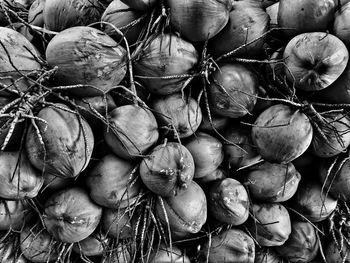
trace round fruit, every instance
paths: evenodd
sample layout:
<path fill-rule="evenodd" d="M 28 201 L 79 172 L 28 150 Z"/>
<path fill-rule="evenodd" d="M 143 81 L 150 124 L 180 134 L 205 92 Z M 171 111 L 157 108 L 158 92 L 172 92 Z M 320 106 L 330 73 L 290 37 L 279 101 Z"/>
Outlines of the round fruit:
<path fill-rule="evenodd" d="M 330 85 L 342 74 L 345 69 L 349 59 L 349 53 L 344 43 L 335 36 L 328 33 L 316 32 L 299 34 L 291 40 L 287 45 L 284 51 L 283 57 L 285 60 L 285 73 L 290 81 L 292 82 L 295 88 L 307 91 L 316 91 L 324 89 Z"/>
<path fill-rule="evenodd" d="M 234 118 L 242 117 L 251 112 L 256 104 L 258 92 L 258 80 L 256 75 L 246 65 L 237 63 L 235 64 L 224 64 L 220 66 L 220 69 L 216 70 L 212 75 L 212 79 L 208 92 L 210 109 L 215 113 L 219 115 Z"/>
<path fill-rule="evenodd" d="M 94 232 L 98 225 L 102 214 L 102 208 L 93 203 L 88 194 L 84 189 L 77 187 L 74 187 L 66 189 L 57 192 L 46 201 L 44 208 L 43 220 L 48 231 L 55 239 L 62 242 L 73 243 L 81 241 Z"/>
<path fill-rule="evenodd" d="M 282 104 L 278 104 L 270 107 L 260 114 L 256 120 L 252 129 L 252 140 L 262 158 L 269 162 L 284 163 L 289 163 L 305 152 L 311 143 L 313 135 L 313 131 L 311 123 L 307 116 L 298 110 L 295 110 L 288 106 Z"/>

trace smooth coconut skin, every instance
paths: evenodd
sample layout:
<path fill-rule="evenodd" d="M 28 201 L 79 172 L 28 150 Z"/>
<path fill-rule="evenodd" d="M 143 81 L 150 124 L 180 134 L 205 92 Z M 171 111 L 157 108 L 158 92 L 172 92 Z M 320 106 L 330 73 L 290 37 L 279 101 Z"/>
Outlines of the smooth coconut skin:
<path fill-rule="evenodd" d="M 44 177 L 44 183 L 42 189 L 43 191 L 48 190 L 58 190 L 73 184 L 75 182 L 75 178 L 65 178 L 54 176 L 55 175 L 46 174 Z"/>
<path fill-rule="evenodd" d="M 213 182 L 222 180 L 226 178 L 227 178 L 227 172 L 222 169 L 219 168 L 217 169 L 211 173 L 210 173 L 203 177 L 197 178 L 196 177 L 196 182 L 199 183 L 200 186 L 205 188 L 206 187 L 210 187 Z"/>
<path fill-rule="evenodd" d="M 31 208 L 29 204 L 26 200 L 1 200 L 0 203 L 0 231 L 3 230 L 13 229 L 16 230 L 20 230 L 24 225 L 31 217 L 32 216 L 31 212 Z"/>
<path fill-rule="evenodd" d="M 321 31 L 325 32 L 330 24 L 334 20 L 335 4 L 336 1 L 330 0 L 321 0 L 323 1 L 315 0 L 279 0 L 278 21 L 278 26 L 288 28 L 293 28 L 293 30 L 286 30 L 282 32 L 287 38 L 291 38 L 301 33 L 308 32 L 316 32 Z"/>
<path fill-rule="evenodd" d="M 70 89 L 69 92 L 80 97 L 85 97 L 103 95 L 119 84 L 126 74 L 126 50 L 106 34 L 99 30 L 91 27 L 79 26 L 66 29 L 55 36 L 49 43 L 46 50 L 46 58 L 50 67 L 58 67 L 55 76 L 55 81 L 61 85 L 76 85 L 80 84 L 94 87 L 89 87 Z"/>
<path fill-rule="evenodd" d="M 65 29 L 77 26 L 86 26 L 92 23 L 96 22 L 100 19 L 103 7 L 98 0 L 45 0 L 43 12 L 44 23 L 46 28 L 53 31 L 59 32 Z"/>
<path fill-rule="evenodd" d="M 335 36 L 336 36 L 343 41 L 346 46 L 350 47 L 350 2 L 348 2 L 340 7 L 340 9 L 335 13 L 335 17 L 333 25 L 333 32 Z"/>
<path fill-rule="evenodd" d="M 227 23 L 229 19 L 229 13 L 232 7 L 230 0 L 167 0 L 166 2 L 171 11 L 170 14 L 170 20 L 173 27 L 185 38 L 193 42 L 204 41 L 211 38 L 221 31 Z"/>
<path fill-rule="evenodd" d="M 143 11 L 147 11 L 151 9 L 154 5 L 155 6 L 158 1 L 159 0 L 120 0 L 123 2 L 133 8 L 137 10 Z"/>
<path fill-rule="evenodd" d="M 318 182 L 305 182 L 307 183 L 300 184 L 296 193 L 291 200 L 291 205 L 294 209 L 300 213 L 311 222 L 320 222 L 328 218 L 332 212 L 336 209 L 337 205 L 337 200 L 327 194 L 326 188 L 323 189 L 321 184 Z"/>
<path fill-rule="evenodd" d="M 29 24 L 41 27 L 45 26 L 44 25 L 44 19 L 43 12 L 46 0 L 35 0 L 31 5 L 28 11 L 28 22 Z"/>
<path fill-rule="evenodd" d="M 142 161 L 139 169 L 141 178 L 146 187 L 154 193 L 163 197 L 166 197 L 179 194 L 178 192 L 186 190 L 193 178 L 195 171 L 195 164 L 190 151 L 179 143 L 171 142 L 170 143 L 162 144 L 155 147 Z"/>
<path fill-rule="evenodd" d="M 255 253 L 255 259 L 254 263 L 283 263 L 283 261 L 282 259 L 273 249 L 264 247 L 258 248 L 260 247 L 256 246 Z"/>
<path fill-rule="evenodd" d="M 307 116 L 305 114 L 286 105 L 278 104 L 268 108 L 259 115 L 256 120 L 252 129 L 252 140 L 258 152 L 266 161 L 280 163 L 289 163 L 305 152 L 311 143 L 313 135 L 313 131 L 311 123 Z"/>
<path fill-rule="evenodd" d="M 57 240 L 62 242 L 73 243 L 81 241 L 93 233 L 99 224 L 102 213 L 102 208 L 93 203 L 88 194 L 83 188 L 75 187 L 71 187 L 57 192 L 47 200 L 44 206 L 44 212 L 43 217 L 44 223 L 49 233 Z"/>
<path fill-rule="evenodd" d="M 184 254 L 180 249 L 173 245 L 170 249 L 170 247 L 165 245 L 166 244 L 161 244 L 159 248 L 157 251 L 153 251 L 150 256 L 148 262 L 151 263 L 190 263 L 190 260 L 187 255 Z"/>
<path fill-rule="evenodd" d="M 267 202 L 283 202 L 288 200 L 294 195 L 297 190 L 301 177 L 300 173 L 297 171 L 292 163 L 286 164 L 279 164 L 264 162 L 253 166 L 254 167 L 249 168 L 245 177 L 245 182 L 244 184 L 248 187 L 250 195 L 257 200 Z"/>
<path fill-rule="evenodd" d="M 280 246 L 285 243 L 288 239 L 291 233 L 291 221 L 290 216 L 287 209 L 281 204 L 277 203 L 261 203 L 259 204 L 252 204 L 251 208 L 252 208 L 251 212 L 254 217 L 249 220 L 248 224 L 248 228 L 250 232 L 260 245 L 267 247 Z"/>
<path fill-rule="evenodd" d="M 342 74 L 345 69 L 349 59 L 349 53 L 344 43 L 338 38 L 328 33 L 318 32 L 311 32 L 298 35 L 289 41 L 284 51 L 283 57 L 285 60 L 285 73 L 290 82 L 294 84 L 295 88 L 307 91 L 316 91 L 324 89 L 330 85 Z"/>
<path fill-rule="evenodd" d="M 238 181 L 232 178 L 227 178 L 214 183 L 211 187 L 208 196 L 208 204 L 210 215 L 220 222 L 226 223 L 232 225 L 240 225 L 244 223 L 248 218 L 249 214 L 249 197 L 247 191 L 243 185 Z"/>
<path fill-rule="evenodd" d="M 261 160 L 261 156 L 260 156 L 255 148 L 251 138 L 251 129 L 244 126 L 236 125 L 231 125 L 224 130 L 223 135 L 227 141 L 223 141 L 223 148 L 225 155 L 227 161 L 231 168 L 238 169 L 245 166 L 249 166 Z"/>
<path fill-rule="evenodd" d="M 307 222 L 298 221 L 294 221 L 292 224 L 292 231 L 290 235 L 288 240 L 281 246 L 279 246 L 276 250 L 281 256 L 287 260 L 292 263 L 301 263 L 305 262 L 306 263 L 312 261 L 317 255 L 319 251 L 319 244 L 318 239 L 315 228 L 311 223 Z"/>
<path fill-rule="evenodd" d="M 350 118 L 343 114 L 339 113 L 331 113 L 323 116 L 325 118 L 325 122 L 330 123 L 330 125 L 320 126 L 321 129 L 327 137 L 327 141 L 315 132 L 311 145 L 312 153 L 318 157 L 327 158 L 335 156 L 343 152 L 346 152 L 346 150 L 350 144 Z"/>
<path fill-rule="evenodd" d="M 196 182 L 192 181 L 188 186 L 187 190 L 180 192 L 178 195 L 165 198 L 158 197 L 156 204 L 156 213 L 164 227 L 168 225 L 165 215 L 166 212 L 171 232 L 174 240 L 183 238 L 199 232 L 207 219 L 207 200 L 204 192 L 200 186 Z"/>
<path fill-rule="evenodd" d="M 212 80 L 208 91 L 210 108 L 214 113 L 231 118 L 238 118 L 244 116 L 252 111 L 256 103 L 256 97 L 258 94 L 258 81 L 257 77 L 248 67 L 243 64 L 237 64 L 228 63 L 220 65 L 220 69 L 216 70 L 212 75 Z"/>
<path fill-rule="evenodd" d="M 134 234 L 134 224 L 133 219 L 131 216 L 133 211 L 129 211 L 129 208 L 119 208 L 115 209 L 104 209 L 102 214 L 101 223 L 104 233 L 109 237 L 119 239 L 117 240 L 132 238 Z"/>
<path fill-rule="evenodd" d="M 274 0 L 237 0 L 239 1 L 250 1 L 258 3 L 262 6 L 261 7 L 265 9 L 272 5 L 276 3 Z M 231 1 L 233 4 L 236 0 L 231 0 Z"/>
<path fill-rule="evenodd" d="M 194 160 L 195 166 L 195 172 L 194 177 L 197 178 L 203 177 L 211 173 L 217 169 L 222 162 L 224 158 L 223 146 L 221 142 L 216 138 L 208 134 L 199 131 L 196 135 L 188 139 L 184 144 L 191 154 Z"/>
<path fill-rule="evenodd" d="M 276 28 L 278 25 L 278 18 L 279 2 L 277 2 L 273 4 L 266 8 L 266 10 L 265 10 L 269 17 L 270 18 L 269 25 L 270 28 Z"/>
<path fill-rule="evenodd" d="M 125 0 L 125 4 L 122 0 L 117 0 L 111 2 L 105 10 L 101 18 L 101 21 L 109 23 L 119 29 L 128 26 L 127 28 L 121 29 L 121 31 L 124 35 L 127 40 L 129 45 L 134 44 L 138 39 L 141 32 L 142 32 L 143 26 L 146 22 L 145 19 L 134 25 L 130 27 L 130 24 L 136 21 L 141 18 L 144 14 L 144 12 L 141 12 L 134 9 L 129 5 L 128 5 Z M 122 36 L 117 32 L 115 30 L 112 26 L 103 24 L 104 32 L 118 41 L 122 41 Z"/>
<path fill-rule="evenodd" d="M 228 230 L 224 231 L 217 235 L 211 237 L 211 242 L 206 242 L 203 246 L 200 253 L 201 257 L 205 261 L 208 256 L 208 258 L 210 263 L 233 263 L 231 262 L 240 263 L 254 263 L 255 255 L 255 244 L 253 239 L 247 234 L 241 230 L 232 228 Z"/>
<path fill-rule="evenodd" d="M 1 180 L 0 189 L 0 196 L 1 198 L 17 200 L 31 198 L 33 198 L 37 196 L 43 184 L 44 180 L 39 171 L 36 170 L 30 163 L 26 154 L 18 151 L 14 152 L 8 152 L 0 151 L 0 182 Z"/>
<path fill-rule="evenodd" d="M 33 55 L 40 57 L 35 47 L 20 33 L 9 28 L 0 27 L 0 41 L 4 45 L 0 47 L 0 61 L 1 59 L 0 68 L 0 84 L 6 86 L 11 90 L 16 90 L 16 88 L 12 86 L 12 81 L 8 77 L 13 78 L 13 81 L 16 81 L 16 87 L 21 91 L 25 91 L 33 83 L 26 78 L 22 78 L 21 74 L 25 75 L 31 72 L 38 71 L 41 69 L 41 66 Z M 0 95 L 3 96 L 9 95 L 8 91 L 0 91 Z M 7 51 L 10 56 L 11 60 L 8 58 Z M 12 63 L 15 67 L 15 68 L 10 64 Z M 19 70 L 20 74 L 15 70 Z M 19 78 L 23 79 L 18 80 Z"/>
<path fill-rule="evenodd" d="M 137 105 L 126 105 L 118 107 L 109 113 L 109 121 L 110 127 L 108 127 L 104 134 L 104 138 L 106 143 L 115 154 L 120 157 L 127 160 L 132 160 L 139 159 L 146 152 L 157 142 L 159 135 L 157 122 L 152 112 Z"/>
<path fill-rule="evenodd" d="M 203 131 L 203 132 L 215 135 L 217 130 L 218 131 L 225 129 L 228 125 L 230 121 L 230 120 L 228 117 L 222 116 L 215 114 L 211 114 L 211 120 L 209 120 L 209 118 L 207 114 L 205 114 L 205 110 L 202 115 L 202 121 L 198 129 L 199 131 Z"/>
<path fill-rule="evenodd" d="M 92 200 L 101 206 L 111 208 L 126 207 L 136 201 L 136 198 L 139 193 L 140 187 L 140 182 L 135 180 L 137 176 L 135 169 L 135 163 L 122 159 L 112 154 L 107 154 L 91 169 L 86 178 L 86 184 L 89 190 L 89 193 Z"/>
<path fill-rule="evenodd" d="M 173 125 L 176 130 L 176 133 L 172 132 L 173 137 L 177 138 L 177 134 L 181 138 L 185 138 L 190 136 L 196 132 L 202 121 L 202 112 L 200 107 L 196 100 L 190 97 L 186 98 L 180 93 L 176 93 L 163 97 L 158 97 L 154 99 L 151 106 L 155 113 L 154 113 L 157 120 L 161 129 L 166 127 L 172 129 Z"/>
<path fill-rule="evenodd" d="M 265 11 L 261 6 L 260 2 L 248 1 L 234 1 L 232 9 L 229 16 L 229 20 L 226 26 L 215 36 L 208 43 L 209 50 L 212 55 L 216 57 L 223 55 L 260 37 L 265 33 L 266 33 L 269 27 L 269 17 Z M 263 38 L 253 42 L 242 49 L 234 53 L 234 56 L 239 57 L 254 57 L 260 53 L 265 42 L 265 38 Z"/>
<path fill-rule="evenodd" d="M 46 123 L 38 122 L 37 126 L 41 134 L 45 147 L 41 143 L 36 132 L 35 127 L 31 124 L 26 135 L 25 146 L 30 163 L 36 168 L 44 172 L 44 175 L 48 174 L 59 177 L 66 178 L 70 178 L 75 177 L 83 171 L 89 163 L 94 145 L 94 137 L 91 129 L 87 122 L 82 118 L 71 112 L 67 106 L 63 104 L 56 104 L 57 107 L 53 106 L 48 106 L 43 108 L 38 112 L 37 117 L 46 121 Z"/>
<path fill-rule="evenodd" d="M 349 174 L 350 164 L 350 160 L 344 160 L 341 158 L 333 165 L 334 159 L 332 158 L 326 159 L 320 164 L 318 174 L 320 181 L 328 193 L 329 190 L 330 195 L 336 199 L 340 199 L 346 201 L 350 201 L 350 179 Z M 333 169 L 329 171 L 332 165 Z"/>
<path fill-rule="evenodd" d="M 329 103 L 350 103 L 350 64 L 349 61 L 344 71 L 338 78 L 335 82 L 334 82 L 328 87 L 322 90 L 321 90 L 315 94 L 317 100 L 320 100 Z"/>
<path fill-rule="evenodd" d="M 85 239 L 79 242 L 74 244 L 72 248 L 74 252 L 78 253 L 77 254 L 89 257 L 90 256 L 101 256 L 105 251 L 106 247 L 108 247 L 109 238 L 105 237 L 103 233 L 94 233 Z"/>
<path fill-rule="evenodd" d="M 58 253 L 58 244 L 48 232 L 48 231 L 39 224 L 35 226 L 28 224 L 21 230 L 20 237 L 20 247 L 24 257 L 34 263 L 40 263 L 53 261 L 58 259 L 59 254 Z"/>
<path fill-rule="evenodd" d="M 198 61 L 198 54 L 192 43 L 186 41 L 174 34 L 158 34 L 160 35 L 153 36 L 134 63 L 134 69 L 136 76 L 140 82 L 144 84 L 151 93 L 162 95 L 166 95 L 181 91 L 187 79 L 180 76 L 184 74 L 189 74 Z M 169 78 L 161 78 L 168 76 L 179 76 L 181 77 Z"/>

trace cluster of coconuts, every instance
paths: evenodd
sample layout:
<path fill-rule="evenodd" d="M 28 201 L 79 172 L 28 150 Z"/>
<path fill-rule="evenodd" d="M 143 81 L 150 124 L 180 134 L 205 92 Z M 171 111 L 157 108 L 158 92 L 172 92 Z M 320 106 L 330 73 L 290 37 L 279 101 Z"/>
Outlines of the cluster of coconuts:
<path fill-rule="evenodd" d="M 328 219 L 332 224 L 350 197 L 349 162 L 347 151 L 350 144 L 350 119 L 347 114 L 350 82 L 349 49 L 350 29 L 350 4 L 346 1 L 321 0 L 239 1 L 196 0 L 190 1 L 169 0 L 161 1 L 34 0 L 30 1 L 0 1 L 0 122 L 1 126 L 0 177 L 0 260 L 19 262 L 45 262 L 70 260 L 71 252 L 86 262 L 133 262 L 138 257 L 149 262 L 282 262 L 319 262 L 322 252 L 328 263 L 350 260 L 350 247 L 341 231 L 350 227 L 337 221 L 323 239 Z M 146 256 L 133 244 L 140 224 L 138 209 L 145 195 L 155 199 L 152 215 L 167 236 Z M 188 241 L 193 249 L 186 255 L 181 248 L 188 246 Z"/>

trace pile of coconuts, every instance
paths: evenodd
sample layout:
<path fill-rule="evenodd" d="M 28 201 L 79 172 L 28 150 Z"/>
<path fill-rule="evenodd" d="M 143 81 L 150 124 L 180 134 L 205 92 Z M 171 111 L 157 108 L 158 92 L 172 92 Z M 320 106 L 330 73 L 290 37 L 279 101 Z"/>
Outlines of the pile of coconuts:
<path fill-rule="evenodd" d="M 182 262 L 191 263 L 307 263 L 337 263 L 350 261 L 350 23 L 350 0 L 40 0 L 0 0 L 0 263 L 81 263 Z"/>

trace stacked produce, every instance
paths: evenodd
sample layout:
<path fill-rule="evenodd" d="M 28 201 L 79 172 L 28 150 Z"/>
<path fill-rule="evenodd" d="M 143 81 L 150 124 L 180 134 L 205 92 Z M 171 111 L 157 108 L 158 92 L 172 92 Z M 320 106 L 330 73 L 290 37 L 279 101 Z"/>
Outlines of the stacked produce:
<path fill-rule="evenodd" d="M 350 261 L 350 155 L 349 151 L 350 139 L 350 2 L 345 0 L 191 0 L 0 0 L 0 263 L 45 262 L 154 262 L 210 262 L 215 263 L 320 262 L 337 263 Z"/>

